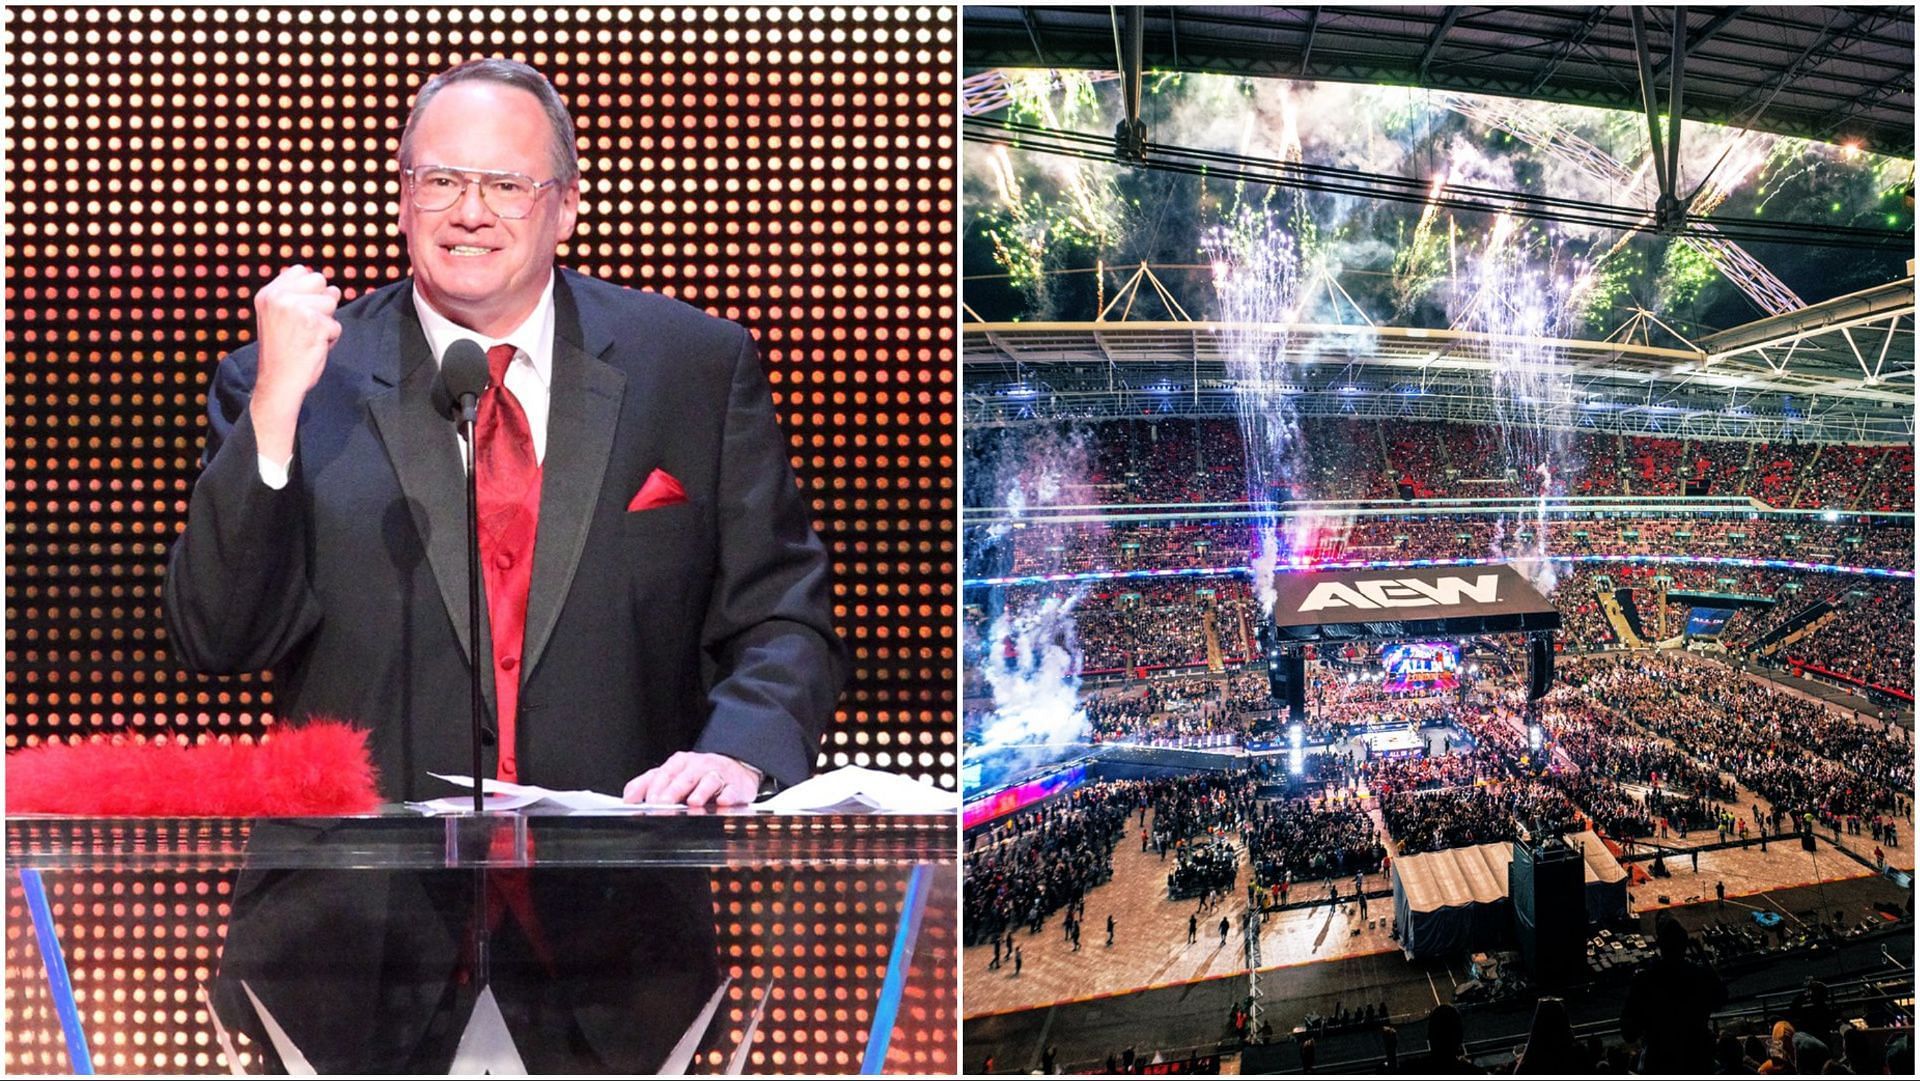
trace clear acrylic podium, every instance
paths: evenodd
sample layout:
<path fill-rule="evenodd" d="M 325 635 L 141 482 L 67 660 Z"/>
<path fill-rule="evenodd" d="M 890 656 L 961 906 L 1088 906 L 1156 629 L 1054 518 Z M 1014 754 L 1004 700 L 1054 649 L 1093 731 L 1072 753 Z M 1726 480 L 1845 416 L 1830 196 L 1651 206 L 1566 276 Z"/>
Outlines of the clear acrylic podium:
<path fill-rule="evenodd" d="M 488 814 L 430 818 L 397 809 L 387 814 L 329 819 L 115 819 L 21 816 L 7 821 L 6 1074 L 301 1072 L 579 1071 L 729 1073 L 947 1073 L 957 1068 L 956 817 L 915 815 L 777 815 L 751 811 L 605 815 Z"/>

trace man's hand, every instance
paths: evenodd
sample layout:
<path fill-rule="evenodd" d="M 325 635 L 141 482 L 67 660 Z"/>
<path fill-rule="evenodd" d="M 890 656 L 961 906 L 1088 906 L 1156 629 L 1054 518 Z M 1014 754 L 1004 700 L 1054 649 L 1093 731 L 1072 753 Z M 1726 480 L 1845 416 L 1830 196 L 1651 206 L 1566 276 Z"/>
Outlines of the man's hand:
<path fill-rule="evenodd" d="M 631 803 L 680 803 L 690 806 L 736 806 L 750 804 L 757 794 L 762 775 L 758 769 L 725 755 L 695 752 L 676 752 L 660 765 L 638 776 L 625 786 L 622 799 Z"/>
<path fill-rule="evenodd" d="M 257 377 L 249 408 L 259 452 L 271 461 L 284 463 L 291 460 L 298 414 L 306 393 L 316 384 L 325 366 L 327 352 L 342 333 L 341 324 L 333 317 L 342 292 L 318 272 L 299 265 L 286 268 L 253 297 L 258 330 L 259 357 Z"/>

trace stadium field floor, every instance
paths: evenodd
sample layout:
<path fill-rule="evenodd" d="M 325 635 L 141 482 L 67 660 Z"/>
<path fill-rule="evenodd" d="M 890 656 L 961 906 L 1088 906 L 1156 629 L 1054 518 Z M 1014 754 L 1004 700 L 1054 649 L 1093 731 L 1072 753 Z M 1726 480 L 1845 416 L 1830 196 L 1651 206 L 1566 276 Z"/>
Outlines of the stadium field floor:
<path fill-rule="evenodd" d="M 976 993 L 978 973 L 969 949 L 963 1070 L 976 1073 L 992 1055 L 997 1072 L 1023 1072 L 1037 1067 L 1047 1046 L 1055 1047 L 1061 1064 L 1089 1068 L 1130 1045 L 1144 1057 L 1155 1051 L 1211 1050 L 1227 1033 L 1231 1010 L 1248 992 L 1245 970 L 1146 990 L 1090 996 L 1045 1006 L 981 1015 Z M 1264 971 L 1259 978 L 1266 1018 L 1282 1038 L 1310 1012 L 1330 1013 L 1340 1004 L 1386 1003 L 1405 1049 L 1424 1047 L 1424 1015 L 1437 1002 L 1452 1001 L 1454 987 L 1468 977 L 1461 962 L 1413 962 L 1394 950 L 1356 953 Z M 1817 858 L 1854 877 L 1819 884 L 1770 889 L 1730 900 L 1723 910 L 1712 900 L 1669 910 L 1693 930 L 1719 919 L 1740 920 L 1746 908 L 1768 908 L 1788 914 L 1789 921 L 1811 919 L 1813 909 L 1845 912 L 1848 922 L 1879 918 L 1876 908 L 1909 904 L 1911 892 L 1839 855 L 1823 840 Z M 1753 965 L 1727 978 L 1734 999 L 1793 991 L 1813 976 L 1834 982 L 1888 965 L 1882 950 L 1911 970 L 1914 938 L 1908 933 L 1849 943 L 1822 955 Z M 1469 1043 L 1518 1037 L 1526 1031 L 1533 1013 L 1531 999 L 1466 1009 Z M 1576 1025 L 1618 1018 L 1625 983 L 1618 978 L 1567 997 Z M 1379 1035 L 1360 1032 L 1317 1040 L 1319 1069 L 1380 1056 Z M 1282 1068 L 1299 1068 L 1293 1044 L 1283 1039 Z M 1655 912 L 1638 914 L 1637 921 L 1650 935 Z M 1098 916 L 1090 902 L 1089 922 Z"/>

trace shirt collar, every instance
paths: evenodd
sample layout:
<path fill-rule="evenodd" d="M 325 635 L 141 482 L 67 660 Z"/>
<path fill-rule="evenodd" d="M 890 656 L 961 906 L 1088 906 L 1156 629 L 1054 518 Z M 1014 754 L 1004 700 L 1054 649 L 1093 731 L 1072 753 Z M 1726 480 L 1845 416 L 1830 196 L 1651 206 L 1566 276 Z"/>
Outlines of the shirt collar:
<path fill-rule="evenodd" d="M 538 304 L 523 322 L 504 337 L 492 338 L 460 326 L 437 311 L 423 296 L 417 287 L 412 290 L 412 299 L 436 364 L 440 363 L 448 346 L 463 338 L 474 339 L 484 350 L 502 342 L 511 343 L 528 360 L 543 386 L 551 386 L 555 302 L 554 298 L 555 278 L 552 274 Z"/>

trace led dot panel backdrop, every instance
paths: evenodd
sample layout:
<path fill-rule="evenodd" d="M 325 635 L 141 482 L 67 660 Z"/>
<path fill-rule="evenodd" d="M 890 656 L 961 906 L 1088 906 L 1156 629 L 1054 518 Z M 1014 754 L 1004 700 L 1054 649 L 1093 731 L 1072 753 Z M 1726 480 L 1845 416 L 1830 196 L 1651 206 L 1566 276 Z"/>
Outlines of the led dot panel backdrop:
<path fill-rule="evenodd" d="M 549 74 L 575 114 L 584 185 L 578 230 L 558 261 L 601 278 L 667 293 L 748 327 L 760 344 L 799 476 L 835 562 L 836 617 L 855 664 L 820 765 L 868 764 L 954 785 L 953 410 L 954 18 L 940 8 L 285 9 L 7 10 L 7 747 L 104 733 L 254 736 L 271 720 L 273 693 L 260 677 L 217 680 L 190 676 L 169 658 L 158 604 L 166 550 L 183 526 L 204 425 L 204 391 L 219 356 L 252 338 L 251 294 L 288 263 L 315 265 L 352 298 L 406 274 L 394 153 L 413 91 L 428 75 L 475 56 L 510 55 Z"/>
<path fill-rule="evenodd" d="M 9 9 L 5 12 L 7 748 L 111 734 L 147 739 L 259 738 L 273 723 L 273 687 L 263 678 L 190 676 L 169 657 L 159 606 L 166 551 L 183 526 L 204 427 L 205 389 L 220 356 L 252 339 L 251 294 L 288 263 L 309 263 L 354 297 L 407 273 L 394 154 L 412 93 L 428 75 L 478 55 L 514 56 L 549 74 L 575 113 L 584 185 L 579 226 L 558 262 L 597 277 L 663 292 L 745 325 L 759 342 L 798 476 L 835 563 L 836 621 L 854 656 L 851 678 L 819 765 L 873 765 L 956 786 L 954 595 L 954 15 L 938 8 L 682 8 L 346 9 L 313 7 L 263 9 Z M 75 984 L 96 1034 L 96 1067 L 124 1073 L 224 1070 L 199 993 L 224 935 L 230 874 L 50 876 L 55 921 L 81 950 Z M 876 869 L 778 884 L 727 871 L 713 877 L 720 942 L 733 956 L 759 942 L 781 966 L 804 959 L 766 1017 L 751 1069 L 854 1072 L 872 1015 L 862 987 L 878 979 L 904 872 Z M 6 1072 L 69 1070 L 16 881 L 9 876 Z M 888 1069 L 951 1071 L 954 971 L 946 929 L 929 967 L 911 982 Z"/>

